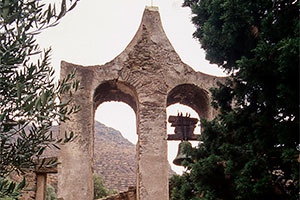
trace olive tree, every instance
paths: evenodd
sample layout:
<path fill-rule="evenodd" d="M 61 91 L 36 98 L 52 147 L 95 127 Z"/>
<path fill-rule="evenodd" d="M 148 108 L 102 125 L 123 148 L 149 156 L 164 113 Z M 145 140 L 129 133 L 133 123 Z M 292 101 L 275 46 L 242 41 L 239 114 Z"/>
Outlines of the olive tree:
<path fill-rule="evenodd" d="M 19 184 L 8 180 L 8 177 L 12 172 L 23 173 L 25 169 L 36 167 L 40 157 L 47 147 L 70 141 L 74 138 L 72 133 L 66 133 L 64 138 L 54 138 L 49 130 L 52 125 L 69 119 L 70 115 L 78 111 L 80 108 L 72 103 L 72 97 L 68 102 L 61 101 L 61 96 L 64 94 L 72 95 L 79 87 L 79 82 L 74 79 L 74 72 L 63 78 L 57 84 L 54 80 L 54 70 L 50 63 L 50 59 L 51 49 L 41 49 L 36 40 L 36 36 L 44 30 L 57 25 L 62 17 L 76 6 L 78 0 L 74 0 L 69 2 L 62 0 L 59 5 L 39 0 L 0 0 L 0 197 L 8 196 L 17 197 L 19 189 L 23 188 L 25 184 L 25 179 Z"/>

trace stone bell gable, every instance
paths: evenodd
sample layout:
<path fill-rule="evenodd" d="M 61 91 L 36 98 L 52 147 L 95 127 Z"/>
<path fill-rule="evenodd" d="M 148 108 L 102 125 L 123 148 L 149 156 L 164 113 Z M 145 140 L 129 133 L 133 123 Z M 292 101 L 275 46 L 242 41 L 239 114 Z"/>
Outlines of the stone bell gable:
<path fill-rule="evenodd" d="M 223 79 L 195 71 L 190 67 L 181 61 L 168 39 L 162 26 L 158 9 L 154 7 L 146 7 L 139 29 L 130 43 L 123 52 L 111 61 L 103 65 L 95 66 L 82 66 L 65 62 L 61 62 L 61 78 L 76 68 L 76 77 L 80 82 L 81 88 L 74 96 L 75 103 L 81 106 L 81 111 L 73 116 L 70 121 L 63 123 L 60 128 L 60 132 L 71 131 L 79 135 L 77 141 L 62 146 L 58 157 L 60 164 L 58 168 L 58 197 L 64 200 L 93 200 L 93 165 L 94 133 L 94 112 L 101 103 L 109 101 L 121 101 L 130 105 L 135 112 L 138 138 L 137 149 L 137 200 L 169 200 L 168 185 L 168 174 L 166 120 L 166 109 L 169 105 L 180 103 L 192 107 L 201 117 L 212 119 L 215 113 L 210 104 L 210 97 L 209 88 L 215 87 L 217 82 Z"/>

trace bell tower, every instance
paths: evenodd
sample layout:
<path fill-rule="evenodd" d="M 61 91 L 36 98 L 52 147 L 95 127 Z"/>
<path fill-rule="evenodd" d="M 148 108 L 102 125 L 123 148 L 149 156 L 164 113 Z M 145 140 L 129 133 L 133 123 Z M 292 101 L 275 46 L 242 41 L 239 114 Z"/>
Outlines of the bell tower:
<path fill-rule="evenodd" d="M 81 106 L 81 111 L 75 114 L 71 119 L 60 126 L 60 132 L 71 131 L 78 135 L 78 139 L 74 142 L 62 146 L 58 158 L 60 164 L 58 168 L 58 199 L 69 200 L 93 200 L 93 165 L 94 133 L 94 116 L 97 106 L 106 101 L 122 101 L 132 107 L 135 112 L 137 121 L 136 129 L 138 135 L 137 150 L 137 200 L 169 200 L 168 181 L 167 140 L 166 127 L 166 110 L 167 106 L 178 103 L 190 106 L 202 117 L 212 119 L 216 111 L 210 107 L 210 97 L 209 88 L 216 86 L 216 82 L 223 79 L 199 72 L 195 72 L 192 68 L 182 62 L 169 41 L 163 29 L 157 7 L 146 7 L 139 27 L 134 37 L 122 53 L 111 61 L 103 65 L 91 66 L 81 66 L 62 61 L 61 66 L 61 78 L 76 68 L 76 78 L 80 81 L 81 87 L 74 97 L 76 104 Z M 64 99 L 69 98 L 65 95 Z"/>

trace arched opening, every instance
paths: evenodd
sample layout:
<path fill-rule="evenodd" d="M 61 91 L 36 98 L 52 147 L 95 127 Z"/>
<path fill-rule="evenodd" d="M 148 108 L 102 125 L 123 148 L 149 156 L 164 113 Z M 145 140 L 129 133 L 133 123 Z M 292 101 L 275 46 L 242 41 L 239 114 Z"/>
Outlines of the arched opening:
<path fill-rule="evenodd" d="M 95 91 L 94 94 L 93 100 L 94 104 L 94 111 L 101 103 L 109 101 L 118 101 L 123 102 L 127 104 L 137 113 L 137 104 L 138 100 L 137 98 L 137 94 L 134 88 L 128 84 L 127 83 L 116 80 L 112 80 L 110 81 L 106 81 L 98 86 Z"/>
<path fill-rule="evenodd" d="M 137 120 L 136 113 L 138 108 L 137 105 L 137 97 L 134 89 L 124 82 L 120 82 L 113 80 L 115 81 L 107 81 L 99 85 L 95 91 L 94 96 L 94 173 L 101 177 L 104 183 L 107 188 L 116 191 L 127 191 L 129 187 L 136 186 L 136 144 L 138 140 L 136 126 Z"/>
<path fill-rule="evenodd" d="M 209 112 L 210 104 L 209 99 L 208 92 L 203 89 L 202 89 L 195 85 L 191 84 L 183 84 L 177 86 L 171 90 L 168 94 L 167 99 L 167 107 L 173 104 L 178 103 L 188 106 L 195 110 L 198 113 L 199 117 L 209 118 Z"/>
<path fill-rule="evenodd" d="M 209 118 L 209 100 L 208 93 L 204 90 L 195 85 L 189 84 L 184 84 L 174 87 L 169 93 L 167 99 L 167 120 L 170 115 L 176 116 L 178 113 L 182 113 L 184 116 L 187 112 L 193 118 L 197 118 L 199 121 L 194 131 L 195 134 L 201 134 L 200 118 Z M 180 141 L 168 141 L 168 160 L 172 168 L 176 173 L 181 174 L 185 167 L 177 166 L 172 163 L 177 154 Z M 174 134 L 174 127 L 171 127 L 171 124 L 167 121 L 167 134 Z M 198 145 L 198 141 L 189 141 L 192 143 L 192 147 Z"/>
<path fill-rule="evenodd" d="M 98 106 L 98 107 L 95 112 L 95 120 L 100 122 L 104 124 L 108 127 L 114 128 L 115 129 L 121 132 L 122 136 L 128 140 L 135 145 L 136 145 L 138 138 L 136 131 L 136 116 L 134 111 L 128 104 L 121 102 L 116 101 L 112 101 L 110 102 L 105 102 Z"/>

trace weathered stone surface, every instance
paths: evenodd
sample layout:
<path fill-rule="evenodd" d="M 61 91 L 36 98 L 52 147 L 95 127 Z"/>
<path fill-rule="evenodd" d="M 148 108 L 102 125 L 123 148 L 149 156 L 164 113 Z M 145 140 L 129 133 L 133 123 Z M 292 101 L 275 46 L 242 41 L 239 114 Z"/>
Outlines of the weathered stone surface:
<path fill-rule="evenodd" d="M 166 107 L 175 103 L 181 103 L 189 106 L 196 110 L 201 117 L 212 119 L 215 112 L 209 105 L 210 97 L 209 88 L 216 86 L 217 81 L 222 79 L 216 77 L 197 72 L 182 62 L 167 38 L 162 27 L 158 11 L 151 9 L 145 9 L 141 24 L 133 39 L 123 52 L 112 61 L 101 66 L 81 66 L 65 62 L 61 63 L 61 77 L 74 70 L 78 70 L 76 76 L 82 87 L 75 97 L 75 103 L 81 105 L 81 111 L 60 127 L 62 134 L 66 130 L 73 131 L 80 136 L 77 142 L 62 146 L 59 158 L 61 164 L 58 168 L 58 197 L 65 200 L 91 200 L 93 196 L 92 192 L 93 185 L 92 181 L 93 151 L 94 147 L 93 134 L 94 112 L 99 105 L 106 101 L 122 101 L 131 106 L 136 113 L 138 141 L 137 148 L 137 200 L 168 200 L 168 172 L 166 126 Z"/>
<path fill-rule="evenodd" d="M 34 199 L 39 200 L 46 200 L 46 194 L 47 178 L 47 174 L 43 173 L 44 174 L 37 174 L 37 181 L 36 198 Z"/>

